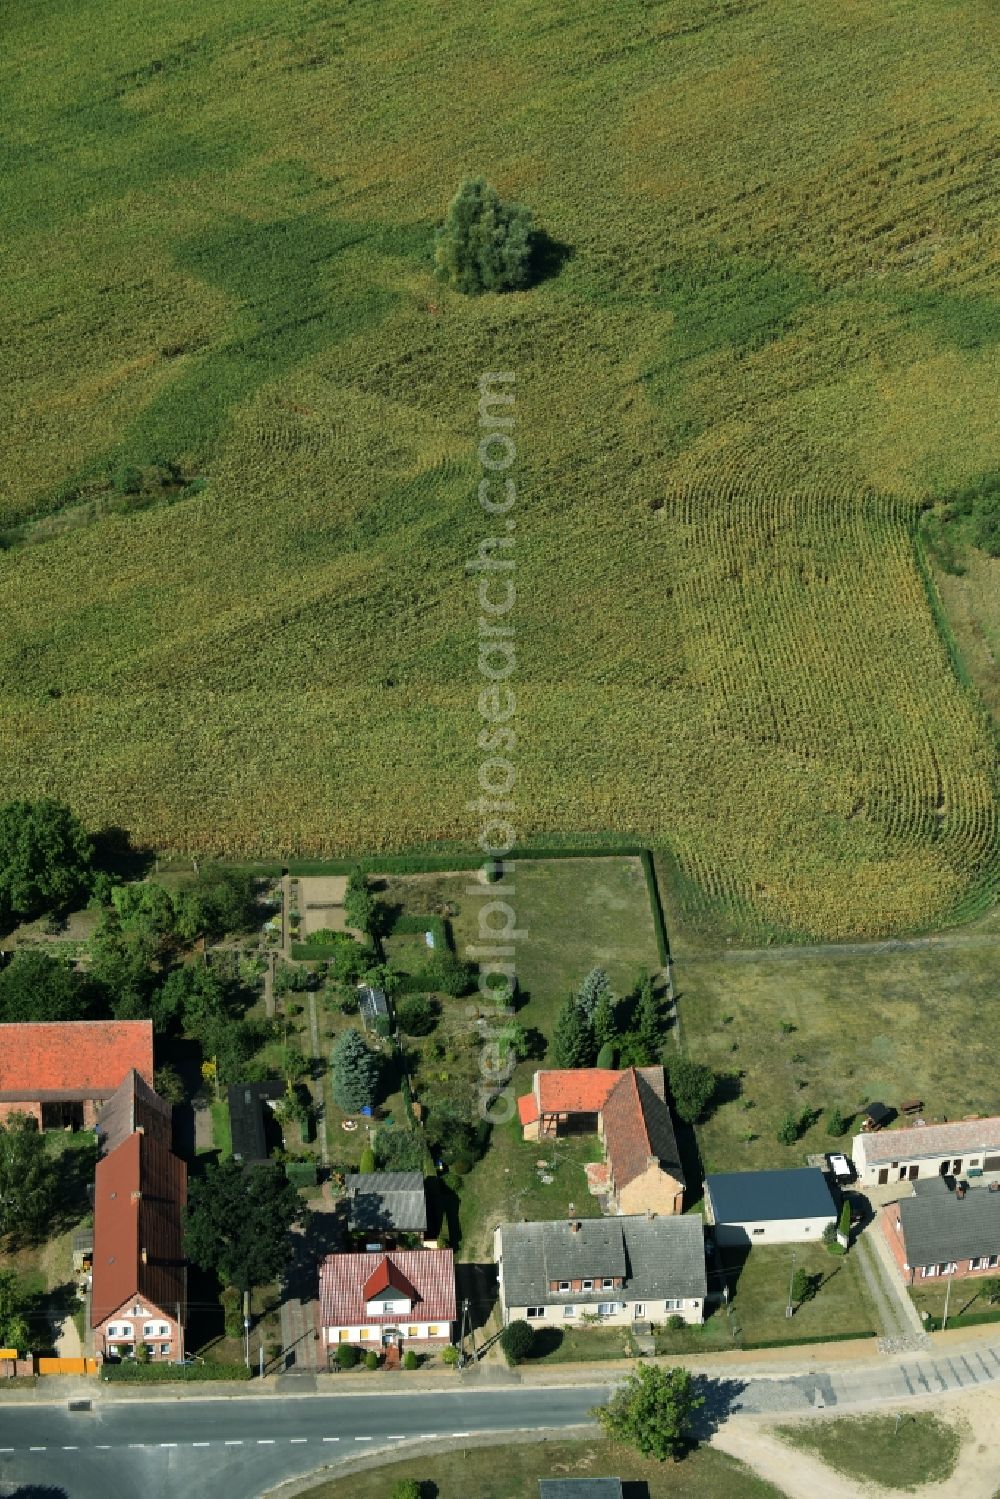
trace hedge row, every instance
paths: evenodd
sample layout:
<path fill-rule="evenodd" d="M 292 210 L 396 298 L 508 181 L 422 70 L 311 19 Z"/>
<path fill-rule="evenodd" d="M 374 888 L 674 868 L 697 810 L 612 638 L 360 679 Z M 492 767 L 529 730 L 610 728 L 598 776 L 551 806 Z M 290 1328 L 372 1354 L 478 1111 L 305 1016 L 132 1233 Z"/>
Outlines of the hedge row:
<path fill-rule="evenodd" d="M 758 1340 L 743 1340 L 739 1337 L 735 1341 L 737 1347 L 749 1350 L 775 1348 L 789 1348 L 801 1345 L 872 1339 L 877 1335 L 870 1329 L 860 1330 L 789 1339 L 782 1338 Z"/>
<path fill-rule="evenodd" d="M 669 962 L 669 944 L 664 916 L 652 854 L 648 849 L 642 849 L 640 855 L 647 891 L 651 908 L 660 962 L 665 968 Z"/>
<path fill-rule="evenodd" d="M 173 1363 L 140 1363 L 134 1360 L 125 1360 L 117 1363 L 105 1363 L 102 1371 L 104 1380 L 141 1383 L 175 1381 L 190 1382 L 224 1380 L 246 1381 L 250 1379 L 251 1373 L 243 1363 L 220 1363 L 200 1362 L 190 1365 L 180 1365 Z"/>
<path fill-rule="evenodd" d="M 1000 1321 L 1000 1306 L 988 1311 L 953 1314 L 948 1316 L 948 1327 L 977 1325 L 996 1322 Z M 941 1331 L 943 1317 L 932 1315 L 925 1320 L 925 1325 L 928 1331 Z"/>
<path fill-rule="evenodd" d="M 284 1169 L 287 1180 L 295 1187 L 315 1186 L 317 1182 L 317 1162 L 287 1161 L 284 1164 Z"/>
<path fill-rule="evenodd" d="M 423 934 L 430 931 L 433 935 L 435 940 L 434 952 L 455 950 L 450 925 L 444 918 L 436 915 L 424 915 L 402 912 L 396 917 L 389 934 Z"/>
<path fill-rule="evenodd" d="M 302 961 L 318 961 L 332 959 L 339 950 L 339 946 L 334 944 L 320 943 L 291 943 L 291 956 L 293 960 Z"/>

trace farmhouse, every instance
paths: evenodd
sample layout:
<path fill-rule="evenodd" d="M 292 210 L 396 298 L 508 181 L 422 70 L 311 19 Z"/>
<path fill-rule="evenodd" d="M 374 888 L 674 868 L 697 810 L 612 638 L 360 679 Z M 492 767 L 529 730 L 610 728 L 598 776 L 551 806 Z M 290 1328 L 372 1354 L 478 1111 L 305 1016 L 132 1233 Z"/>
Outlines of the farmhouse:
<path fill-rule="evenodd" d="M 664 1070 L 659 1067 L 623 1070 L 589 1069 L 536 1071 L 531 1092 L 517 1099 L 524 1140 L 546 1140 L 572 1133 L 599 1133 L 604 1145 L 611 1199 L 620 1214 L 650 1211 L 663 1214 L 682 1213 L 685 1183 L 666 1095 Z"/>
<path fill-rule="evenodd" d="M 662 1320 L 675 1315 L 690 1323 L 703 1322 L 706 1293 L 706 1275 L 703 1225 L 699 1216 L 650 1217 L 644 1215 L 564 1221 L 500 1224 L 493 1237 L 503 1322 L 522 1319 L 541 1326 L 586 1325 L 591 1318 L 615 1326 Z"/>
<path fill-rule="evenodd" d="M 99 1155 L 103 1157 L 110 1154 L 134 1133 L 142 1133 L 149 1140 L 169 1150 L 172 1144 L 172 1107 L 161 1098 L 133 1067 L 113 1095 L 103 1106 L 98 1116 L 96 1127 Z"/>
<path fill-rule="evenodd" d="M 187 1274 L 182 1245 L 182 1213 L 186 1200 L 187 1172 L 186 1165 L 140 1127 L 97 1163 L 95 1182 L 91 1324 L 95 1331 L 95 1349 L 106 1357 L 132 1354 L 144 1342 L 155 1360 L 178 1359 L 183 1355 L 183 1328 L 186 1320 Z"/>
<path fill-rule="evenodd" d="M 40 1128 L 93 1128 L 101 1105 L 112 1096 L 132 1068 L 151 1086 L 153 1081 L 153 1033 L 151 1020 L 132 1021 L 86 1021 L 10 1024 L 0 1025 L 0 1120 L 17 1112 L 34 1118 Z"/>
<path fill-rule="evenodd" d="M 453 1252 L 449 1249 L 422 1249 L 330 1254 L 322 1261 L 319 1274 L 320 1318 L 325 1346 L 329 1351 L 341 1343 L 379 1349 L 392 1349 L 396 1356 L 407 1342 L 424 1346 L 450 1343 L 456 1316 L 456 1291 Z"/>
<path fill-rule="evenodd" d="M 836 1223 L 837 1211 L 828 1183 L 819 1168 L 806 1167 L 796 1169 L 740 1172 L 708 1175 L 704 1192 L 707 1220 L 713 1227 L 715 1243 L 720 1247 L 797 1242 L 819 1239 L 827 1226 Z"/>
<path fill-rule="evenodd" d="M 427 1211 L 423 1175 L 418 1171 L 413 1172 L 348 1174 L 345 1179 L 345 1194 L 348 1210 L 348 1227 L 351 1232 L 382 1241 L 403 1234 L 427 1235 Z"/>
<path fill-rule="evenodd" d="M 909 1283 L 942 1277 L 965 1277 L 996 1272 L 1000 1261 L 1000 1192 L 981 1187 L 970 1189 L 960 1183 L 952 1186 L 940 1175 L 914 1181 L 911 1195 L 887 1206 L 880 1214 L 881 1227 L 902 1273 Z"/>
<path fill-rule="evenodd" d="M 931 1125 L 920 1124 L 873 1134 L 861 1133 L 852 1142 L 853 1158 L 860 1186 L 885 1185 L 900 1181 L 912 1181 L 938 1175 L 958 1176 L 964 1172 L 974 1176 L 1000 1170 L 1000 1117 L 988 1117 Z"/>

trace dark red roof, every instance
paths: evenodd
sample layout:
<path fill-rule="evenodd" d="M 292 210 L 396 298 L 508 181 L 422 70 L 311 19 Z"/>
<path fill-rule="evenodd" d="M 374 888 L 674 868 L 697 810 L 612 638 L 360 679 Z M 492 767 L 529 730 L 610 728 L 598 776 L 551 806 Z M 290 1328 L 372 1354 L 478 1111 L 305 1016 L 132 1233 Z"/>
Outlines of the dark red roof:
<path fill-rule="evenodd" d="M 97 1163 L 95 1178 L 93 1279 L 91 1321 L 95 1327 L 135 1296 L 174 1316 L 180 1303 L 182 1321 L 186 1313 L 186 1267 L 183 1253 L 182 1221 L 187 1195 L 187 1166 L 160 1143 L 137 1131 Z"/>
<path fill-rule="evenodd" d="M 540 1113 L 599 1113 L 608 1096 L 622 1075 L 619 1070 L 588 1068 L 563 1070 L 543 1070 L 535 1073 L 533 1081 L 533 1094 Z"/>
<path fill-rule="evenodd" d="M 8 1024 L 0 1025 L 0 1102 L 33 1101 L 47 1094 L 77 1099 L 110 1097 L 133 1067 L 150 1086 L 153 1080 L 153 1033 L 151 1020 L 130 1021 L 88 1021 Z"/>
<path fill-rule="evenodd" d="M 376 1298 L 390 1288 L 399 1292 L 414 1304 L 418 1298 L 416 1291 L 389 1256 L 386 1256 L 380 1265 L 376 1267 L 363 1288 L 363 1297 L 366 1303 Z"/>
<path fill-rule="evenodd" d="M 172 1107 L 159 1097 L 133 1067 L 111 1098 L 103 1105 L 97 1120 L 96 1130 L 101 1154 L 108 1155 L 135 1131 L 141 1131 L 149 1138 L 169 1149 L 172 1143 Z"/>
<path fill-rule="evenodd" d="M 369 1293 L 377 1272 L 390 1261 L 393 1269 L 382 1271 L 387 1276 L 398 1273 L 406 1288 L 389 1279 L 385 1284 L 395 1284 L 413 1303 L 409 1318 L 422 1322 L 450 1324 L 456 1320 L 456 1292 L 453 1251 L 449 1249 L 434 1250 L 398 1250 L 387 1256 L 383 1251 L 362 1253 L 328 1255 L 321 1265 L 319 1275 L 321 1321 L 323 1326 L 350 1326 L 396 1324 L 399 1314 L 372 1316 L 367 1312 L 367 1302 L 372 1298 Z"/>

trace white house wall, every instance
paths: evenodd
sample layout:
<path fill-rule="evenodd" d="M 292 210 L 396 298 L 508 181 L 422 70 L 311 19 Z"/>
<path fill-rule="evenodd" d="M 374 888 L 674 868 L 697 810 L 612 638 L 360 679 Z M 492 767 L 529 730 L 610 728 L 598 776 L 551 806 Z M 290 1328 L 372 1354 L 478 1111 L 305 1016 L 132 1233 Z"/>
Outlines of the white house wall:
<path fill-rule="evenodd" d="M 864 1155 L 865 1141 L 878 1139 L 880 1148 L 891 1136 L 891 1131 L 889 1135 L 856 1136 L 852 1143 L 854 1165 L 858 1175 L 858 1185 L 879 1186 L 879 1173 L 884 1170 L 887 1174 L 886 1184 L 893 1185 L 903 1180 L 930 1179 L 942 1174 L 942 1167 L 946 1165 L 950 1168 L 956 1160 L 961 1161 L 961 1174 L 966 1175 L 970 1168 L 983 1171 L 986 1157 L 1000 1156 L 1000 1148 L 994 1146 L 985 1151 L 982 1147 L 931 1155 L 899 1155 L 888 1161 L 881 1161 L 868 1164 Z M 910 1177 L 911 1167 L 917 1167 L 916 1176 Z"/>
<path fill-rule="evenodd" d="M 719 1247 L 741 1247 L 814 1241 L 822 1238 L 824 1227 L 837 1221 L 832 1214 L 824 1217 L 757 1222 L 716 1224 L 714 1228 L 715 1241 Z"/>
<path fill-rule="evenodd" d="M 382 1334 L 389 1329 L 390 1324 L 372 1326 L 328 1327 L 323 1330 L 327 1345 L 332 1347 L 342 1342 L 348 1344 L 363 1344 L 376 1348 L 382 1347 Z M 452 1326 L 449 1322 L 429 1323 L 411 1323 L 404 1317 L 390 1325 L 401 1334 L 404 1346 L 410 1343 L 423 1341 L 446 1342 L 451 1341 Z"/>
<path fill-rule="evenodd" d="M 588 1323 L 584 1315 L 593 1316 L 597 1311 L 597 1305 L 576 1303 L 574 1316 L 566 1317 L 566 1303 L 543 1306 L 541 1317 L 528 1317 L 528 1307 L 509 1307 L 504 1310 L 505 1324 L 515 1320 L 525 1320 L 533 1327 L 586 1328 L 591 1325 L 626 1327 L 637 1321 L 659 1323 L 665 1322 L 672 1316 L 681 1316 L 686 1323 L 699 1324 L 704 1320 L 703 1302 L 699 1299 L 679 1298 L 681 1305 L 669 1304 L 662 1299 L 641 1302 L 642 1311 L 637 1315 L 635 1302 L 619 1303 L 619 1310 L 614 1313 L 602 1316 L 597 1324 Z M 568 1295 L 565 1302 L 573 1305 Z"/>

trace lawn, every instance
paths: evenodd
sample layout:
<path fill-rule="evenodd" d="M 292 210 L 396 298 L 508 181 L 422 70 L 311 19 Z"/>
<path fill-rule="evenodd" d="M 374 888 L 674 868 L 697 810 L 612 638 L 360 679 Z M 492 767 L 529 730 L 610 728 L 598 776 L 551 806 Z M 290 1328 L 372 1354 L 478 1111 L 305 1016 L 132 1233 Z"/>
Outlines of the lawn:
<path fill-rule="evenodd" d="M 803 1165 L 807 1153 L 849 1148 L 849 1135 L 835 1141 L 826 1132 L 824 1118 L 834 1105 L 851 1117 L 867 1099 L 894 1104 L 912 1097 L 922 1098 L 927 1121 L 1000 1112 L 1000 1090 L 990 1032 L 981 1019 L 993 1007 L 1000 937 L 987 923 L 958 944 L 896 950 L 880 949 L 764 954 L 678 952 L 675 971 L 682 1036 L 689 1053 L 729 1078 L 722 1101 L 697 1131 L 705 1171 Z M 795 1145 L 781 1145 L 775 1136 L 785 1114 L 808 1112 L 812 1120 Z M 960 1048 L 940 1044 L 941 1029 L 963 1038 Z"/>
<path fill-rule="evenodd" d="M 723 1263 L 731 1298 L 731 1326 L 735 1331 L 736 1343 L 793 1342 L 839 1335 L 864 1337 L 875 1333 L 863 1285 L 854 1257 L 833 1257 L 821 1243 L 756 1247 L 745 1256 L 728 1251 Z M 817 1289 L 812 1298 L 797 1306 L 791 1319 L 785 1316 L 793 1268 L 805 1270 Z M 718 1324 L 717 1337 L 722 1345 L 726 1313 L 719 1309 L 710 1321 Z M 663 1352 L 679 1351 L 671 1341 L 673 1334 L 660 1334 Z"/>
<path fill-rule="evenodd" d="M 525 1499 L 538 1493 L 538 1478 L 618 1476 L 627 1484 L 647 1485 L 648 1499 L 778 1499 L 779 1492 L 727 1455 L 701 1447 L 679 1464 L 661 1464 L 643 1458 L 629 1449 L 601 1440 L 580 1441 L 508 1442 L 501 1450 L 477 1445 L 451 1452 L 414 1458 L 364 1470 L 340 1479 L 334 1478 L 307 1492 L 301 1499 L 385 1499 L 397 1482 L 412 1478 L 424 1483 L 437 1499 L 467 1499 L 474 1486 L 475 1499 Z"/>
<path fill-rule="evenodd" d="M 989 98 L 995 70 L 978 3 L 857 0 L 847 28 L 836 11 L 785 0 L 759 5 L 510 0 L 484 42 L 459 0 L 299 8 L 270 0 L 120 0 L 112 44 L 101 0 L 11 1 L 0 76 L 9 116 L 0 311 L 9 376 L 0 399 L 10 450 L 0 486 L 0 776 L 9 796 L 57 791 L 95 827 L 123 826 L 145 847 L 278 858 L 475 843 L 479 832 L 479 602 L 466 564 L 497 524 L 477 503 L 480 372 L 516 373 L 516 829 L 522 838 L 633 836 L 674 851 L 689 882 L 779 928 L 832 936 L 924 926 L 970 912 L 997 888 L 995 747 L 974 695 L 955 681 L 913 555 L 913 528 L 925 494 L 966 481 L 995 462 L 996 294 L 984 245 L 997 221 Z M 481 172 L 529 206 L 554 247 L 537 286 L 508 296 L 462 297 L 434 279 L 433 235 L 463 172 Z"/>
<path fill-rule="evenodd" d="M 804 1422 L 776 1429 L 776 1434 L 792 1445 L 820 1459 L 839 1472 L 862 1483 L 876 1483 L 888 1488 L 916 1491 L 926 1484 L 943 1482 L 951 1475 L 959 1456 L 963 1436 L 954 1426 L 927 1412 L 905 1413 L 895 1416 L 862 1416 Z"/>
<path fill-rule="evenodd" d="M 947 1300 L 949 1326 L 955 1325 L 957 1319 L 966 1315 L 979 1319 L 1000 1321 L 1000 1303 L 991 1304 L 982 1289 L 984 1282 L 971 1277 L 967 1280 L 955 1279 L 950 1282 L 951 1290 L 948 1297 L 948 1283 L 923 1282 L 909 1287 L 909 1294 L 921 1315 L 927 1311 L 940 1324 Z"/>

